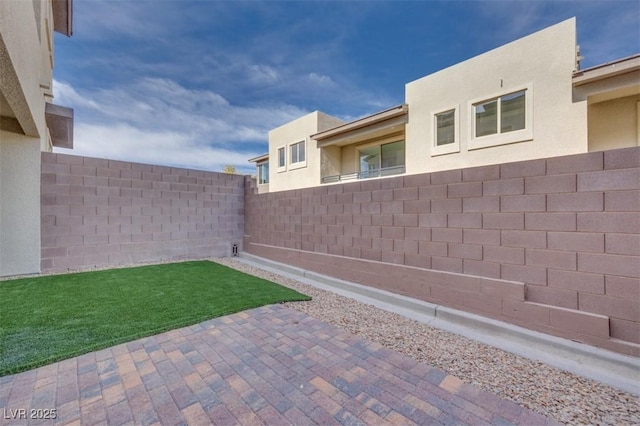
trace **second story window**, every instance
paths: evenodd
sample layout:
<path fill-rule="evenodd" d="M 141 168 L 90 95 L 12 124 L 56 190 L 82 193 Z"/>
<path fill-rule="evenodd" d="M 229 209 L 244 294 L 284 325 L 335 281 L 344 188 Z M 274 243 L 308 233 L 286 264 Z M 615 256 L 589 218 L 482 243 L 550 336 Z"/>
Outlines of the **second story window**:
<path fill-rule="evenodd" d="M 451 110 L 434 115 L 435 119 L 436 131 L 435 135 L 436 137 L 436 146 L 441 146 L 451 144 L 455 142 L 455 110 Z"/>
<path fill-rule="evenodd" d="M 285 167 L 286 163 L 286 156 L 285 149 L 283 146 L 282 148 L 278 148 L 278 167 Z"/>
<path fill-rule="evenodd" d="M 533 139 L 533 98 L 532 85 L 529 84 L 508 92 L 469 103 L 470 121 L 469 132 L 471 137 L 469 142 L 468 149 L 476 149 L 512 143 L 521 142 Z"/>
<path fill-rule="evenodd" d="M 296 163 L 303 162 L 305 161 L 305 143 L 306 142 L 303 141 L 290 145 L 290 151 L 291 149 L 290 158 L 290 164 Z"/>
<path fill-rule="evenodd" d="M 480 103 L 474 105 L 475 109 L 475 137 L 479 137 L 493 134 L 504 133 L 520 130 L 525 128 L 525 90 L 516 92 Z"/>
<path fill-rule="evenodd" d="M 433 114 L 433 131 L 431 151 L 431 156 L 454 153 L 460 151 L 459 134 L 458 136 L 459 117 L 458 106 L 446 110 L 437 112 Z"/>

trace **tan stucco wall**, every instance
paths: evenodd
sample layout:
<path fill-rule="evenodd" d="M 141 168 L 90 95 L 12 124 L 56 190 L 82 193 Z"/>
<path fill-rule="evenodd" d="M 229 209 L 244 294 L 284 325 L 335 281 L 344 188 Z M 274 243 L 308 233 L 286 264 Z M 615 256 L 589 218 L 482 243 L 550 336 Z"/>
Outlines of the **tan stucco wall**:
<path fill-rule="evenodd" d="M 45 118 L 45 103 L 52 98 L 53 34 L 52 4 L 50 0 L 0 1 L 0 91 L 4 100 L 0 115 L 17 121 L 25 134 L 17 133 L 18 128 L 11 126 L 12 131 L 0 130 L 0 276 L 26 274 L 40 271 L 40 152 L 52 150 Z"/>
<path fill-rule="evenodd" d="M 331 146 L 320 149 L 321 161 L 321 169 L 322 177 L 333 176 L 341 174 L 341 148 L 337 146 Z"/>
<path fill-rule="evenodd" d="M 40 271 L 40 140 L 22 135 L 0 131 L 0 272 L 0 276 L 34 273 Z"/>
<path fill-rule="evenodd" d="M 316 111 L 290 122 L 269 132 L 269 192 L 317 186 L 321 183 L 321 158 L 320 151 L 317 147 L 316 142 L 311 140 L 308 136 L 344 123 L 341 120 L 323 113 Z M 290 145 L 304 140 L 306 143 L 306 164 L 302 166 L 290 164 Z M 286 167 L 282 169 L 278 168 L 278 150 L 281 146 L 286 148 Z"/>
<path fill-rule="evenodd" d="M 0 81 L 0 88 L 13 111 L 9 115 L 17 118 L 27 135 L 41 138 L 41 146 L 43 150 L 51 150 L 48 138 L 44 117 L 45 99 L 51 100 L 51 94 L 53 59 L 53 26 L 51 2 L 47 0 L 35 0 L 40 2 L 40 12 L 38 17 L 32 1 L 6 1 L 0 2 L 0 58 L 0 67 L 2 74 Z M 2 115 L 7 115 L 3 110 Z"/>
<path fill-rule="evenodd" d="M 587 112 L 586 100 L 574 103 L 572 99 L 572 73 L 575 69 L 576 29 L 575 19 L 570 19 L 556 25 L 410 83 L 406 84 L 406 101 L 409 106 L 409 119 L 406 128 L 407 147 L 406 152 L 408 174 L 555 156 L 587 152 L 586 116 Z M 473 150 L 469 150 L 471 110 L 470 102 L 508 93 L 524 86 L 530 86 L 533 97 L 533 140 Z M 458 128 L 460 143 L 460 152 L 431 157 L 433 135 L 432 114 L 455 107 L 459 110 Z"/>
<path fill-rule="evenodd" d="M 638 122 L 640 95 L 637 95 L 596 103 L 589 105 L 588 117 L 589 151 L 600 151 L 604 150 L 636 146 L 640 145 L 640 136 L 638 133 Z"/>
<path fill-rule="evenodd" d="M 356 151 L 356 147 L 352 145 L 349 146 L 341 147 L 341 166 L 342 174 L 346 174 L 353 173 L 357 171 Z"/>

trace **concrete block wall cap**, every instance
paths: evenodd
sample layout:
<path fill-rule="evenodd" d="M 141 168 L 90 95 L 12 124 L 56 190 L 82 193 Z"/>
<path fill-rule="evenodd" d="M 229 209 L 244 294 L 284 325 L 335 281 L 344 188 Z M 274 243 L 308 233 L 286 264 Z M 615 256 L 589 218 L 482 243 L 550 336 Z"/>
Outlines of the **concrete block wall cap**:
<path fill-rule="evenodd" d="M 370 299 L 394 306 L 399 306 L 414 312 L 420 315 L 425 315 L 432 318 L 435 317 L 435 313 L 438 305 L 383 290 L 331 277 L 263 258 L 247 253 L 241 253 L 240 257 L 261 265 L 270 267 L 277 271 L 286 272 L 297 276 L 301 276 L 311 281 L 323 284 L 331 288 L 343 290 L 344 293 L 360 295 Z"/>
<path fill-rule="evenodd" d="M 565 370 L 597 379 L 637 395 L 640 395 L 640 359 L 604 350 L 581 343 L 530 330 L 500 321 L 442 306 L 438 306 L 436 313 L 436 319 L 429 325 L 469 337 L 517 354 L 541 361 Z M 517 349 L 518 346 L 526 349 L 526 354 Z"/>
<path fill-rule="evenodd" d="M 529 359 L 535 360 L 566 371 L 595 380 L 638 396 L 640 392 L 640 360 L 635 358 L 596 348 L 593 353 L 589 352 L 590 347 L 586 345 L 543 334 L 539 340 L 534 337 L 533 332 L 528 330 L 524 333 L 509 334 L 506 330 L 501 330 L 501 335 L 478 328 L 474 329 L 465 324 L 448 321 L 437 318 L 429 324 L 430 326 L 454 333 Z M 566 346 L 566 342 L 572 343 L 576 346 Z"/>
<path fill-rule="evenodd" d="M 397 313 L 428 324 L 432 326 L 470 338 L 528 358 L 538 360 L 558 368 L 600 381 L 636 395 L 640 395 L 640 358 L 624 355 L 554 336 L 534 331 L 493 319 L 443 306 L 433 304 L 397 294 L 334 278 L 242 252 L 239 259 L 257 266 L 261 265 L 273 272 L 298 276 L 302 282 L 374 305 L 386 310 Z"/>
<path fill-rule="evenodd" d="M 257 256 L 244 252 L 240 252 L 238 257 L 243 258 L 259 265 L 270 266 L 293 275 L 304 277 L 305 271 L 304 269 L 273 261 Z"/>
<path fill-rule="evenodd" d="M 600 354 L 603 350 L 595 347 L 554 336 L 538 332 L 500 321 L 474 314 L 442 306 L 439 306 L 436 313 L 437 320 L 446 321 L 454 323 L 468 325 L 474 328 L 490 331 L 495 331 L 502 335 L 517 338 L 521 338 L 530 343 L 549 343 L 559 350 L 565 350 L 569 351 L 576 356 L 583 358 L 588 355 Z M 640 359 L 625 355 L 607 351 L 610 358 L 628 367 L 637 369 L 638 374 L 640 374 Z"/>
<path fill-rule="evenodd" d="M 398 294 L 375 288 L 326 276 L 309 271 L 306 271 L 304 275 L 306 278 L 326 284 L 332 287 L 337 287 L 350 292 L 362 295 L 371 299 L 380 301 L 384 303 L 389 303 L 394 306 L 398 306 L 413 311 L 422 315 L 427 315 L 431 317 L 435 317 L 437 305 Z"/>

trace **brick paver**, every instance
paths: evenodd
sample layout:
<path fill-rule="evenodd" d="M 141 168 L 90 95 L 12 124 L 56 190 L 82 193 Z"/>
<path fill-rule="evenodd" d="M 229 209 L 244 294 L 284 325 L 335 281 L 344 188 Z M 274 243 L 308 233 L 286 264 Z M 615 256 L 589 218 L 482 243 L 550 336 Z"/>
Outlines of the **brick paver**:
<path fill-rule="evenodd" d="M 110 348 L 15 375 L 0 378 L 0 424 L 111 424 L 214 424 L 218 425 L 347 424 L 421 424 L 531 424 L 551 425 L 554 421 L 461 381 L 453 376 L 289 308 L 273 305 L 239 313 Z M 51 414 L 55 408 L 56 420 L 35 420 L 32 416 Z"/>

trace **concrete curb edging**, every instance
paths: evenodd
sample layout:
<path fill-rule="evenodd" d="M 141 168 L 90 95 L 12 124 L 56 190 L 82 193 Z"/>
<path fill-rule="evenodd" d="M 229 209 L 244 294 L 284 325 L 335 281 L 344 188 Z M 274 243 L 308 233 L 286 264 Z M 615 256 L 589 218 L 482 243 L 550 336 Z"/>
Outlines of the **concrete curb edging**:
<path fill-rule="evenodd" d="M 336 293 L 427 324 L 484 343 L 529 359 L 535 360 L 640 396 L 640 359 L 624 355 L 565 339 L 530 330 L 500 321 L 412 298 L 367 286 L 334 278 L 296 267 L 273 261 L 243 252 L 238 259 L 242 262 L 275 273 L 295 279 L 318 288 Z"/>

